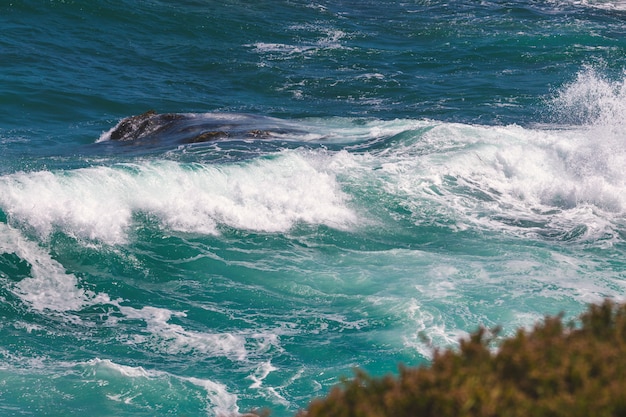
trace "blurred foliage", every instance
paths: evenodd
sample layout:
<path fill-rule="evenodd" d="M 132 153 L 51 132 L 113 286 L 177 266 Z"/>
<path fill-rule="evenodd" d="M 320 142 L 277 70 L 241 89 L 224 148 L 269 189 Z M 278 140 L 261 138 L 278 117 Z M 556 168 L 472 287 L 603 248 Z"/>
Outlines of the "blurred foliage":
<path fill-rule="evenodd" d="M 491 349 L 495 336 L 484 329 L 479 329 L 466 340 L 462 340 L 458 349 L 436 350 L 431 365 L 415 368 L 400 367 L 399 375 L 374 378 L 357 369 L 353 379 L 345 380 L 331 391 L 327 397 L 313 400 L 307 409 L 298 413 L 298 417 L 432 417 L 495 416 L 525 417 L 626 416 L 626 305 L 619 305 L 607 300 L 602 305 L 591 305 L 578 322 L 563 323 L 562 316 L 547 318 L 530 330 L 519 329 L 515 336 L 502 340 L 497 350 Z"/>

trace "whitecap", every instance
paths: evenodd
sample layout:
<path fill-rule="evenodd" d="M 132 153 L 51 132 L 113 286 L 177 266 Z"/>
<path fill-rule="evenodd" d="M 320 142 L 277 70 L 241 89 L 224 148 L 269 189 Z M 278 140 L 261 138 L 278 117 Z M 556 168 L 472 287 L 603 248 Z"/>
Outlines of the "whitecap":
<path fill-rule="evenodd" d="M 99 241 L 109 244 L 126 244 L 136 214 L 146 214 L 158 220 L 161 226 L 176 231 L 213 235 L 219 234 L 219 225 L 262 232 L 285 232 L 298 223 L 322 224 L 341 229 L 349 228 L 357 219 L 333 173 L 314 165 L 303 155 L 296 152 L 286 152 L 270 159 L 259 159 L 246 164 L 219 166 L 199 164 L 183 164 L 167 161 L 146 162 L 54 172 L 46 171 L 11 174 L 0 178 L 0 206 L 12 222 L 23 225 L 45 238 L 57 229 L 80 240 Z"/>

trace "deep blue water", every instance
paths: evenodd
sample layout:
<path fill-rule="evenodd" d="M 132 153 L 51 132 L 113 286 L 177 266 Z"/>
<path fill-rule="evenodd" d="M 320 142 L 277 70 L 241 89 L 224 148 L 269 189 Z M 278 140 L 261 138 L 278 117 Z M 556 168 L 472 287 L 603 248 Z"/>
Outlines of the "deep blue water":
<path fill-rule="evenodd" d="M 428 364 L 433 347 L 454 347 L 460 338 L 480 326 L 502 326 L 505 336 L 552 313 L 574 318 L 589 304 L 607 298 L 625 300 L 626 180 L 626 4 L 618 1 L 271 1 L 24 1 L 0 1 L 0 414 L 4 416 L 216 416 L 269 407 L 273 416 L 290 416 L 360 367 L 375 375 L 397 372 L 397 364 Z M 181 119 L 133 141 L 113 141 L 112 132 L 122 119 L 152 110 Z M 195 134 L 208 132 L 214 140 L 191 143 Z"/>

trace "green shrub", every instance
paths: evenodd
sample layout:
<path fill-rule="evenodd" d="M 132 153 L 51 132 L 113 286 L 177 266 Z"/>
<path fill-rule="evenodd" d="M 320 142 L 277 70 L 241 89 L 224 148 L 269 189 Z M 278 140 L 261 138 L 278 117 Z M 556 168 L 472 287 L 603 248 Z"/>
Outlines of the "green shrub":
<path fill-rule="evenodd" d="M 458 350 L 435 351 L 431 365 L 414 368 L 401 367 L 398 376 L 373 378 L 358 370 L 353 380 L 344 381 L 324 398 L 312 401 L 307 410 L 301 411 L 297 417 L 374 417 L 521 416 L 528 417 L 555 416 L 626 416 L 626 305 L 617 305 L 609 300 L 600 305 L 592 305 L 581 317 L 580 323 L 564 325 L 561 317 L 548 317 L 529 331 L 519 330 L 516 335 L 503 341 L 495 353 L 489 347 L 493 340 L 483 328 L 461 342 Z"/>

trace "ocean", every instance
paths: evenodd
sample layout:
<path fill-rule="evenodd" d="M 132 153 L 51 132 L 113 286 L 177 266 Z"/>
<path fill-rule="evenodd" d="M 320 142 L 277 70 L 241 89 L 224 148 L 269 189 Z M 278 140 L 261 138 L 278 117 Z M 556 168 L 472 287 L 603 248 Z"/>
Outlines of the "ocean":
<path fill-rule="evenodd" d="M 375 376 L 397 373 L 399 365 L 429 365 L 434 349 L 456 348 L 459 340 L 478 328 L 501 326 L 503 338 L 556 313 L 569 320 L 605 298 L 624 302 L 626 286 L 626 2 L 582 0 L 242 1 L 180 0 L 0 0 L 0 416 L 222 416 L 269 408 L 275 417 L 291 416 L 360 368 Z"/>

